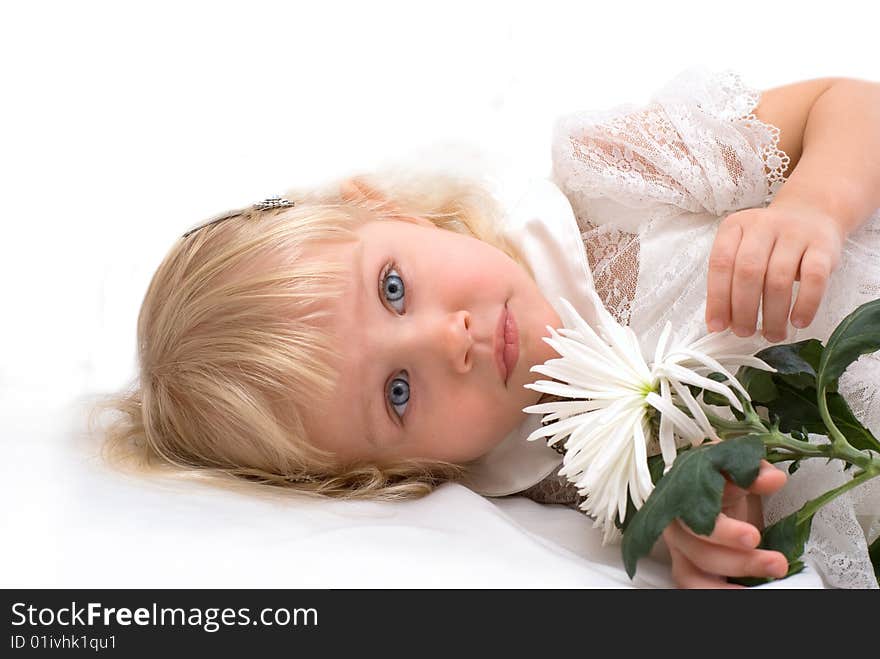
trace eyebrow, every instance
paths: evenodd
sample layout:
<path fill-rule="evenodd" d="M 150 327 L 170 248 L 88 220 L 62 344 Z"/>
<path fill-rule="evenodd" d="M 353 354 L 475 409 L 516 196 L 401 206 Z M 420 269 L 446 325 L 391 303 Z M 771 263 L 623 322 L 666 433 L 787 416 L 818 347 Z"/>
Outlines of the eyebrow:
<path fill-rule="evenodd" d="M 363 313 L 366 307 L 365 302 L 369 304 L 368 296 L 373 288 L 366 283 L 368 277 L 365 270 L 363 256 L 365 244 L 361 241 L 355 251 L 354 262 L 352 271 L 359 287 L 356 294 L 357 303 L 356 308 Z M 365 430 L 367 442 L 375 447 L 379 446 L 376 436 L 376 431 L 375 415 L 370 413 L 372 408 L 367 401 L 369 394 L 365 397 L 362 393 L 359 397 L 361 402 L 361 418 L 365 420 Z M 367 361 L 366 355 L 362 352 L 359 368 L 354 372 L 360 372 L 363 378 L 362 382 L 373 382 L 373 377 L 366 377 L 365 371 L 369 370 L 366 365 Z M 360 313 L 362 319 L 364 314 Z M 363 392 L 363 386 L 360 391 Z"/>

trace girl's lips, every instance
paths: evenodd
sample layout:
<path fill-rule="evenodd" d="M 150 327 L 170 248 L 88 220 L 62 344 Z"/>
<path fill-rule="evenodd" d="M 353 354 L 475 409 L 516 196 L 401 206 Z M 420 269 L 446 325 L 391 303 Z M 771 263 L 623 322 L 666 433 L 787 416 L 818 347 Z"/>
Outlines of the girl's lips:
<path fill-rule="evenodd" d="M 505 340 L 504 351 L 504 360 L 508 376 L 513 372 L 518 360 L 519 354 L 519 339 L 518 328 L 513 311 L 507 308 L 507 313 L 504 336 Z M 506 385 L 507 377 L 504 381 Z"/>
<path fill-rule="evenodd" d="M 494 348 L 496 363 L 502 380 L 506 386 L 509 374 L 513 372 L 519 356 L 519 341 L 518 328 L 513 313 L 505 304 L 498 318 L 495 335 Z"/>

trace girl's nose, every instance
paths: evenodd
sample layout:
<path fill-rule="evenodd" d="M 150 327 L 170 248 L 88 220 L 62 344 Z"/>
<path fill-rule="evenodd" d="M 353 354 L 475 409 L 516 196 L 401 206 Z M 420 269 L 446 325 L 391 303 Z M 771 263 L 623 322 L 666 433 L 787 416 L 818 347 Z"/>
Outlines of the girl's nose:
<path fill-rule="evenodd" d="M 427 330 L 423 338 L 429 353 L 440 355 L 441 360 L 449 364 L 457 372 L 465 373 L 470 370 L 472 363 L 469 353 L 474 342 L 471 332 L 471 317 L 468 311 L 461 310 L 453 313 L 449 313 L 434 321 Z"/>

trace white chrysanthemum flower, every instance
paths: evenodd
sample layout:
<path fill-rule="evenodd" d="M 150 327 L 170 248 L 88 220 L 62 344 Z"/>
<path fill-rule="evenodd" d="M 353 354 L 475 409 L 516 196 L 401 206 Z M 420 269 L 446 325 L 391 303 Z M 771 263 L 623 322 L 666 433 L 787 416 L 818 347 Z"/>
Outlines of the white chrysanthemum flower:
<path fill-rule="evenodd" d="M 742 364 L 773 370 L 757 357 L 734 353 L 735 343 L 743 341 L 728 331 L 696 340 L 670 341 L 671 325 L 665 326 L 649 364 L 633 331 L 616 323 L 594 292 L 593 299 L 599 324 L 594 330 L 564 298 L 563 328 L 557 331 L 548 326 L 552 338 L 544 338 L 561 356 L 530 369 L 558 380 L 523 385 L 533 390 L 573 399 L 529 406 L 523 412 L 545 414 L 544 425 L 528 437 L 529 442 L 544 436 L 551 446 L 567 437 L 562 469 L 558 472 L 577 486 L 580 494 L 587 496 L 580 507 L 596 519 L 594 526 L 604 526 L 603 544 L 619 536 L 614 524 L 615 514 L 625 521 L 628 494 L 639 509 L 653 489 L 648 464 L 648 448 L 653 438 L 651 418 L 655 409 L 660 415 L 658 439 L 667 471 L 676 457 L 677 437 L 696 446 L 706 438 L 718 439 L 699 401 L 690 392 L 688 384 L 725 396 L 736 409 L 743 409 L 730 387 L 705 376 L 713 372 L 723 373 L 736 388 L 745 393 L 728 369 Z"/>

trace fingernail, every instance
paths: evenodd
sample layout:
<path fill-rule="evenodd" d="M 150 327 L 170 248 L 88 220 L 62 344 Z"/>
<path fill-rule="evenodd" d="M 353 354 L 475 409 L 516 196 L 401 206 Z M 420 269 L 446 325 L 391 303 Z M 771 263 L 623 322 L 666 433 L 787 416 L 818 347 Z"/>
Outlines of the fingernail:
<path fill-rule="evenodd" d="M 710 332 L 717 332 L 723 330 L 723 324 L 719 318 L 713 318 L 708 321 L 707 325 Z"/>
<path fill-rule="evenodd" d="M 740 537 L 740 541 L 743 546 L 749 548 L 753 548 L 756 544 L 755 539 L 753 533 L 748 532 L 741 535 Z"/>
<path fill-rule="evenodd" d="M 784 566 L 780 559 L 772 558 L 766 560 L 764 564 L 768 575 L 773 577 L 780 578 L 786 575 L 788 570 L 787 562 Z"/>
<path fill-rule="evenodd" d="M 801 318 L 792 318 L 791 321 L 792 325 L 800 329 L 806 327 L 806 322 Z"/>

